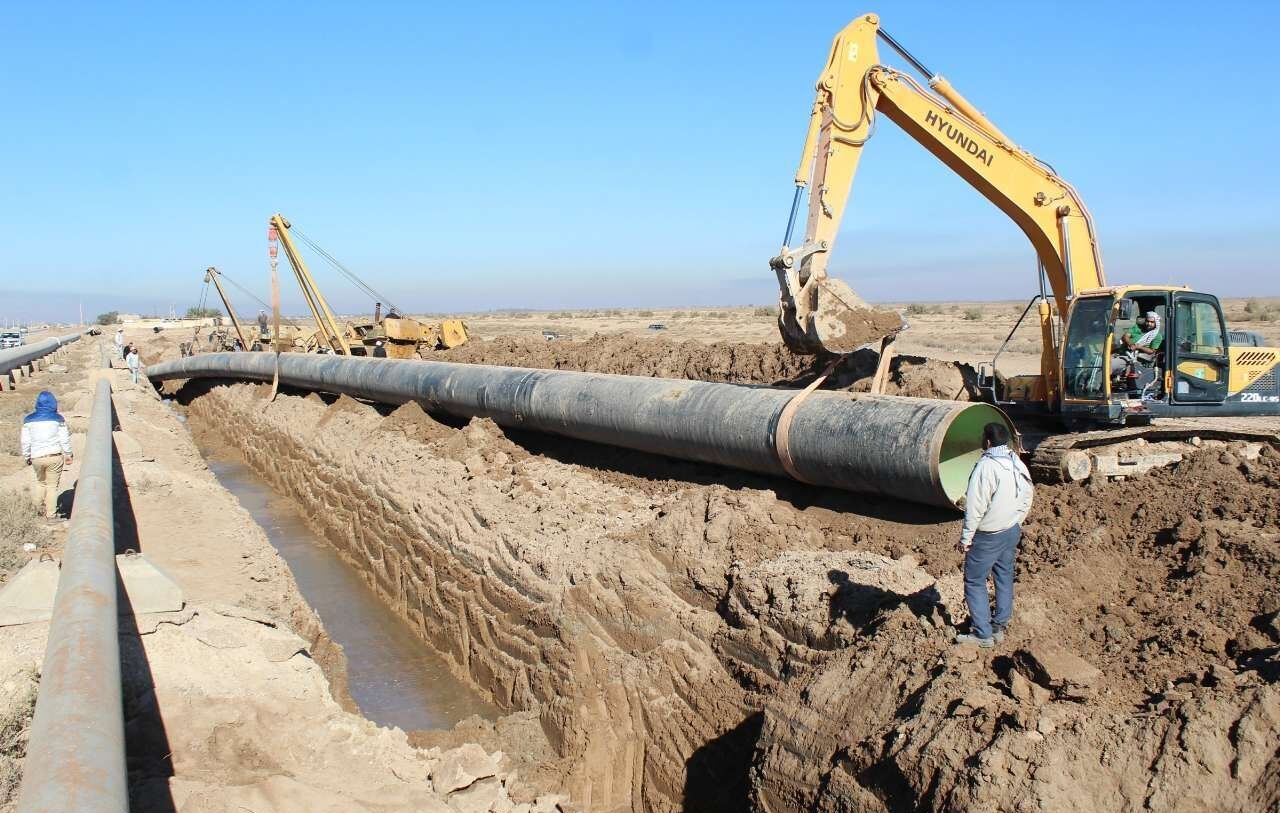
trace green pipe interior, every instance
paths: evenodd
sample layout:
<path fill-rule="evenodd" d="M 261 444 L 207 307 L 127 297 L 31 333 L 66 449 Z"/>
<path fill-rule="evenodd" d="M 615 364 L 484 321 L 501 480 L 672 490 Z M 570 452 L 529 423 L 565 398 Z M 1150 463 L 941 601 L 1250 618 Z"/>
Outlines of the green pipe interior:
<path fill-rule="evenodd" d="M 943 438 L 938 465 L 939 480 L 946 496 L 954 505 L 966 494 L 969 477 L 982 453 L 982 432 L 985 425 L 992 422 L 1003 423 L 1013 436 L 1016 430 L 1003 412 L 987 404 L 975 404 L 957 413 L 950 423 Z"/>

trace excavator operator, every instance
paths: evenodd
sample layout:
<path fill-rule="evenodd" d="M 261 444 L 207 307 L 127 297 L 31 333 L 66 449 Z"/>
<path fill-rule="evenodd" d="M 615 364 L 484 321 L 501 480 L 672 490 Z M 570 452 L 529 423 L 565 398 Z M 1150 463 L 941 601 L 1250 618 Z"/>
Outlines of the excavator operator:
<path fill-rule="evenodd" d="M 1155 362 L 1162 344 L 1162 335 L 1159 315 L 1154 311 L 1149 311 L 1135 321 L 1137 322 L 1121 335 L 1122 349 L 1125 353 L 1132 353 L 1142 360 L 1150 364 Z M 1123 355 L 1112 357 L 1111 369 L 1113 376 L 1125 371 L 1127 363 Z"/>

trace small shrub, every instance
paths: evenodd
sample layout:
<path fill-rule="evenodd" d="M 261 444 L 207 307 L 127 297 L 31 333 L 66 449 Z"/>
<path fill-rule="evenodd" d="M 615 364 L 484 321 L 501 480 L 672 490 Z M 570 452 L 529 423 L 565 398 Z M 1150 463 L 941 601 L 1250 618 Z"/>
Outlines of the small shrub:
<path fill-rule="evenodd" d="M 969 321 L 977 321 L 981 319 L 983 314 L 981 308 L 969 307 L 963 313 L 963 319 Z"/>
<path fill-rule="evenodd" d="M 654 312 L 651 310 L 640 310 L 636 312 L 636 316 L 643 318 L 649 318 L 654 316 Z"/>
<path fill-rule="evenodd" d="M 222 316 L 222 311 L 216 308 L 192 306 L 187 309 L 184 318 L 189 319 L 200 319 L 218 317 Z"/>
<path fill-rule="evenodd" d="M 97 315 L 95 320 L 97 324 L 105 326 L 110 325 L 115 325 L 118 321 L 118 317 L 119 315 L 117 311 L 111 311 Z"/>
<path fill-rule="evenodd" d="M 29 557 L 21 548 L 26 542 L 38 543 L 43 536 L 39 515 L 29 495 L 10 490 L 0 491 L 0 581 L 8 573 L 25 563 Z"/>
<path fill-rule="evenodd" d="M 753 311 L 753 316 L 760 317 L 766 317 L 775 318 L 777 315 L 777 309 L 773 307 L 756 307 Z"/>
<path fill-rule="evenodd" d="M 688 318 L 689 314 L 683 311 L 679 311 L 673 313 L 671 318 L 675 319 L 679 319 Z"/>
<path fill-rule="evenodd" d="M 938 314 L 942 312 L 941 308 L 936 305 L 929 305 L 918 303 L 912 303 L 907 306 L 906 313 L 910 315 L 917 315 Z"/>
<path fill-rule="evenodd" d="M 1280 320 L 1280 306 L 1271 305 L 1260 301 L 1256 299 L 1249 299 L 1243 308 L 1248 320 L 1257 321 L 1273 321 Z"/>
<path fill-rule="evenodd" d="M 38 673 L 34 668 L 27 668 L 6 682 L 14 687 L 11 691 L 0 695 L 0 809 L 9 810 L 9 804 L 14 801 L 21 781 L 22 772 L 20 766 L 25 758 L 30 726 L 33 717 L 38 683 Z"/>
<path fill-rule="evenodd" d="M 719 319 L 724 319 L 729 317 L 728 313 L 724 311 L 715 311 L 707 314 L 708 318 Z"/>

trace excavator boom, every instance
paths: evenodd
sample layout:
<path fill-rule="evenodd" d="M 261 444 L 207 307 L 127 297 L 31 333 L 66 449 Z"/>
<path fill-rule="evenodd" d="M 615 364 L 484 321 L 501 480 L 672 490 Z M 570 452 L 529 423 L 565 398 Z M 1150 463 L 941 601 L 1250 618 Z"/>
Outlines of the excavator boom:
<path fill-rule="evenodd" d="M 849 349 L 847 325 L 863 323 L 868 329 L 880 323 L 865 320 L 866 306 L 843 284 L 827 275 L 829 259 L 846 208 L 859 161 L 882 113 L 1010 217 L 1030 239 L 1061 315 L 1076 292 L 1107 285 L 1091 217 L 1076 191 L 1041 161 L 1019 147 L 940 76 L 931 72 L 879 27 L 877 15 L 863 15 L 836 35 L 819 81 L 795 183 L 797 188 L 783 249 L 770 263 L 778 275 L 781 291 L 780 327 L 786 343 L 799 352 Z M 878 43 L 883 40 L 928 79 L 928 89 L 908 75 L 880 64 Z M 1041 305 L 1040 315 L 1046 343 L 1042 372 L 1051 383 L 1057 364 L 1051 312 L 1047 302 Z M 794 248 L 789 244 L 804 188 L 809 190 L 804 242 Z M 866 342 L 877 337 L 858 332 L 853 338 Z"/>

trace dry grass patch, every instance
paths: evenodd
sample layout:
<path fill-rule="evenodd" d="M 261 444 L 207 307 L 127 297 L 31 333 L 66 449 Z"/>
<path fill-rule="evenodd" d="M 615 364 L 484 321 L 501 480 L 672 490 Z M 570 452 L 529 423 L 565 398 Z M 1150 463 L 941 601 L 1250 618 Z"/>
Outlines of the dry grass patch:
<path fill-rule="evenodd" d="M 21 766 L 26 754 L 26 748 L 36 700 L 39 673 L 34 669 L 26 669 L 16 674 L 0 685 L 0 813 L 8 813 L 12 808 L 20 785 L 22 774 Z"/>
<path fill-rule="evenodd" d="M 29 557 L 22 548 L 25 543 L 38 543 L 43 539 L 44 533 L 43 525 L 34 505 L 31 501 L 29 495 L 10 490 L 0 491 L 0 582 L 7 580 L 8 575 L 26 562 Z"/>

